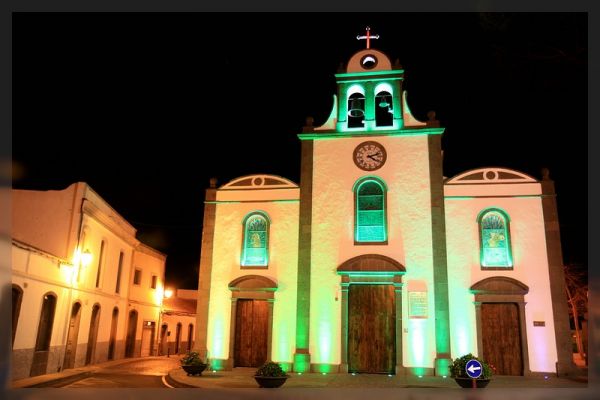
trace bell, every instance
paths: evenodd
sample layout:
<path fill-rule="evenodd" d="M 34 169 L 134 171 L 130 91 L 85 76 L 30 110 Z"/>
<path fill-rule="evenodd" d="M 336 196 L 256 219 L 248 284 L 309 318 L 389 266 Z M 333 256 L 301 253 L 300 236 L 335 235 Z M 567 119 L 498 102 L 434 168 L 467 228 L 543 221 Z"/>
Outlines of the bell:
<path fill-rule="evenodd" d="M 383 96 L 379 104 L 379 107 L 384 108 L 388 107 L 391 105 L 387 102 L 386 97 L 387 96 Z"/>
<path fill-rule="evenodd" d="M 348 114 L 352 117 L 361 117 L 364 115 L 364 111 L 360 106 L 360 100 L 355 98 L 351 100 L 350 107 Z"/>

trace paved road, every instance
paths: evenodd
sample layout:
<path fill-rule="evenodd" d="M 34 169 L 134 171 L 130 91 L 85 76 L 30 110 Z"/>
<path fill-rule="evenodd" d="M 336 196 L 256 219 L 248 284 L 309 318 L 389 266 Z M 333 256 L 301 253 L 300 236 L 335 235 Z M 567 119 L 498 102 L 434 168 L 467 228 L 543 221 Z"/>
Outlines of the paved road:
<path fill-rule="evenodd" d="M 100 369 L 93 372 L 89 376 L 81 378 L 71 382 L 58 384 L 56 387 L 78 388 L 168 388 L 164 383 L 163 376 L 167 375 L 168 371 L 179 366 L 178 357 L 154 359 L 141 359 L 121 364 Z"/>

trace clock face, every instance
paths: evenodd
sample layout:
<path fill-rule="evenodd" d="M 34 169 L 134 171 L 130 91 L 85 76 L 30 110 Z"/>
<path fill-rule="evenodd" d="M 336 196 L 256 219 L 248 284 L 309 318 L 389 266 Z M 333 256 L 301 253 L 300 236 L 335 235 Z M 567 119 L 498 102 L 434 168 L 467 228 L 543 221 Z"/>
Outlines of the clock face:
<path fill-rule="evenodd" d="M 368 141 L 360 144 L 354 149 L 353 159 L 357 167 L 366 171 L 373 171 L 382 167 L 386 161 L 387 155 L 384 147 L 379 143 L 372 141 Z"/>

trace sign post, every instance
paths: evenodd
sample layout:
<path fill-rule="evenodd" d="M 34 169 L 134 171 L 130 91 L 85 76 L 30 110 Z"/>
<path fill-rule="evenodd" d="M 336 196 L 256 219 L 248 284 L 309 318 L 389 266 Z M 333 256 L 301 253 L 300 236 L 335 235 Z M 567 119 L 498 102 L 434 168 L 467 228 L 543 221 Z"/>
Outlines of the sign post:
<path fill-rule="evenodd" d="M 471 379 L 472 377 L 472 388 L 476 388 L 476 381 L 481 375 L 483 371 L 483 369 L 482 365 L 479 361 L 475 359 L 470 359 L 466 364 L 465 369 L 467 374 Z"/>

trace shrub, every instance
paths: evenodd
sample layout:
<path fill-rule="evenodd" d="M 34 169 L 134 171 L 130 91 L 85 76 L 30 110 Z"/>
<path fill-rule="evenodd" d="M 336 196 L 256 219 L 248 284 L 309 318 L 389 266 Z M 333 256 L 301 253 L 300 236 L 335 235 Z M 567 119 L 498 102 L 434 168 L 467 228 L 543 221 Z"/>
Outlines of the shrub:
<path fill-rule="evenodd" d="M 489 364 L 477 357 L 476 357 L 470 353 L 455 359 L 452 364 L 451 369 L 451 374 L 453 378 L 470 378 L 467 373 L 465 368 L 468 361 L 472 359 L 478 360 L 482 365 L 483 369 L 482 373 L 478 379 L 487 379 L 491 378 L 493 372 L 492 368 Z"/>
<path fill-rule="evenodd" d="M 258 368 L 255 374 L 256 376 L 277 377 L 281 377 L 286 376 L 286 374 L 278 363 L 272 362 L 267 362 Z"/>
<path fill-rule="evenodd" d="M 198 352 L 188 352 L 185 356 L 180 359 L 181 364 L 184 365 L 203 365 L 207 364 L 207 363 L 203 361 Z"/>

